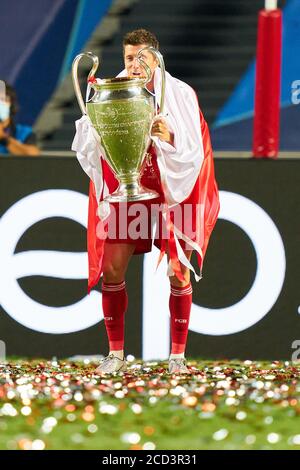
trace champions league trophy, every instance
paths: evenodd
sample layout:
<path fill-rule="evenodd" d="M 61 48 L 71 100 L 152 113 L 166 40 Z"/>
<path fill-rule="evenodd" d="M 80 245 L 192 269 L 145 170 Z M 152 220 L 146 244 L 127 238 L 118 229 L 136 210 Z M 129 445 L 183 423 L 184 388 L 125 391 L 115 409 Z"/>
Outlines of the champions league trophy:
<path fill-rule="evenodd" d="M 93 79 L 99 64 L 98 57 L 89 52 L 80 54 L 73 60 L 72 71 L 73 83 L 77 99 L 82 113 L 90 118 L 93 126 L 101 138 L 101 144 L 105 152 L 104 157 L 119 182 L 119 186 L 117 190 L 105 198 L 108 202 L 119 202 L 140 201 L 158 197 L 157 193 L 144 187 L 140 183 L 140 173 L 150 140 L 150 131 L 155 113 L 154 100 L 146 86 L 152 78 L 150 69 L 141 57 L 144 50 L 148 50 L 156 56 L 160 65 L 162 78 L 161 89 L 160 113 L 163 112 L 165 89 L 165 70 L 163 58 L 159 51 L 152 47 L 145 47 L 138 52 L 137 59 L 140 64 L 145 70 L 147 78 L 123 78 Z M 88 82 L 94 91 L 92 98 L 85 104 L 82 97 L 78 80 L 78 64 L 82 57 L 87 57 L 93 60 L 93 65 L 88 77 Z"/>

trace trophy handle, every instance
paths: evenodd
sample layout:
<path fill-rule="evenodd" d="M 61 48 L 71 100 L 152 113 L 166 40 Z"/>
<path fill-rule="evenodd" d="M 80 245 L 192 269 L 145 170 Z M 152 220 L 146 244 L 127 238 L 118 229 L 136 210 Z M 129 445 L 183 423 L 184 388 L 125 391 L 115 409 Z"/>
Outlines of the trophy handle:
<path fill-rule="evenodd" d="M 89 73 L 87 81 L 93 77 L 97 70 L 99 65 L 99 61 L 98 57 L 91 52 L 85 52 L 77 55 L 73 61 L 72 68 L 72 74 L 73 84 L 78 103 L 83 115 L 87 114 L 85 103 L 83 99 L 78 79 L 78 65 L 80 60 L 84 57 L 88 57 L 92 59 L 93 65 Z"/>
<path fill-rule="evenodd" d="M 165 94 L 165 83 L 166 81 L 165 76 L 166 76 L 164 60 L 162 55 L 159 50 L 151 46 L 148 46 L 138 51 L 137 58 L 139 62 L 143 67 L 145 70 L 147 75 L 147 79 L 145 83 L 145 86 L 151 80 L 151 76 L 150 69 L 146 63 L 139 57 L 142 52 L 146 50 L 147 50 L 153 53 L 156 57 L 159 63 L 161 71 L 161 90 L 160 109 L 160 113 L 163 113 L 164 108 Z"/>
<path fill-rule="evenodd" d="M 151 70 L 150 68 L 146 63 L 140 56 L 141 54 L 144 50 L 148 50 L 148 47 L 146 47 L 144 48 L 139 50 L 137 55 L 137 59 L 139 63 L 143 68 L 145 70 L 147 78 L 145 79 L 144 84 L 145 85 L 149 83 L 151 79 Z"/>

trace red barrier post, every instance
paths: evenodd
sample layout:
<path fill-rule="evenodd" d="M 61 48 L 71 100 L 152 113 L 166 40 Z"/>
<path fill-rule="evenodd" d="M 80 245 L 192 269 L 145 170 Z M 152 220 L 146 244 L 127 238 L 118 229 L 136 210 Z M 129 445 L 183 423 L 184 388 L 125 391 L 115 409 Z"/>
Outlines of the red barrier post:
<path fill-rule="evenodd" d="M 273 158 L 277 158 L 279 147 L 280 121 L 280 99 L 281 77 L 281 60 L 282 38 L 282 14 L 281 10 L 276 8 L 277 4 L 276 0 L 266 0 L 266 8 L 259 12 L 258 23 L 257 53 L 256 70 L 255 97 L 254 116 L 253 139 L 253 157 L 258 158 L 266 157 Z"/>

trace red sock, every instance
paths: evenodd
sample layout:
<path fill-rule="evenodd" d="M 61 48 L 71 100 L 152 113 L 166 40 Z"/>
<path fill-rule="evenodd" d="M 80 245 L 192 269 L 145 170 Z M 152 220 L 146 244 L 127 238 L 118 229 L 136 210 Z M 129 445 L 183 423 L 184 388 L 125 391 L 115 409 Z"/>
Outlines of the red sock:
<path fill-rule="evenodd" d="M 171 285 L 171 292 L 170 297 L 169 304 L 171 319 L 171 340 L 172 344 L 171 349 L 171 354 L 179 354 L 184 352 L 185 350 L 187 340 L 188 330 L 192 300 L 192 287 L 190 283 L 184 287 L 176 287 Z"/>
<path fill-rule="evenodd" d="M 109 350 L 124 350 L 124 327 L 125 313 L 127 309 L 128 302 L 125 281 L 117 284 L 107 284 L 102 281 L 102 303 L 104 318 L 109 344 Z"/>

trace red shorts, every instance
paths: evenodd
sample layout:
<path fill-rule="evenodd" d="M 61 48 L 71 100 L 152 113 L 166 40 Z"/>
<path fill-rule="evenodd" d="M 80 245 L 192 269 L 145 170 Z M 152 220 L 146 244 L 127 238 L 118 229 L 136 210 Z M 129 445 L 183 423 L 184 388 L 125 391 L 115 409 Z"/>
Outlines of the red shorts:
<path fill-rule="evenodd" d="M 128 203 L 110 203 L 111 213 L 107 221 L 106 229 L 107 233 L 106 243 L 123 243 L 136 245 L 134 254 L 139 254 L 150 252 L 153 244 L 160 250 L 162 237 L 167 236 L 165 224 L 161 214 L 164 198 L 155 149 L 152 146 L 149 151 L 151 158 L 144 161 L 141 173 L 141 184 L 145 187 L 156 191 L 159 195 L 157 198 L 143 201 L 138 203 L 134 202 Z M 187 232 L 194 228 L 196 217 L 195 207 L 191 203 L 191 209 L 188 216 L 185 216 L 185 221 L 182 213 L 179 216 L 181 227 L 188 227 L 182 231 L 194 240 L 193 233 L 187 234 Z M 104 177 L 110 193 L 116 190 L 118 186 L 118 182 L 106 162 L 104 162 L 103 167 Z M 180 205 L 179 210 L 193 200 L 192 195 Z M 152 230 L 154 220 L 157 220 L 157 231 L 153 235 Z M 187 248 L 184 242 L 180 240 L 181 246 L 185 249 Z M 171 214 L 171 218 L 174 223 L 174 214 Z"/>

